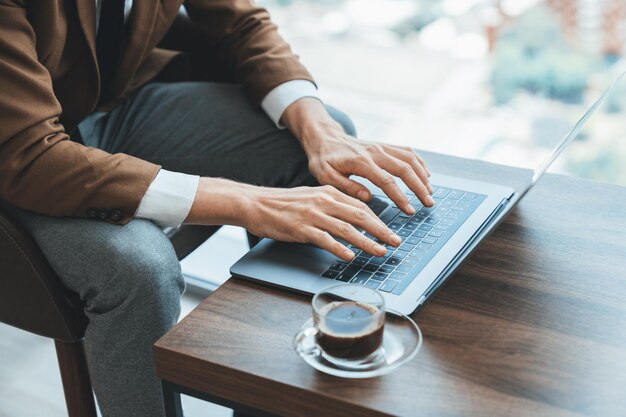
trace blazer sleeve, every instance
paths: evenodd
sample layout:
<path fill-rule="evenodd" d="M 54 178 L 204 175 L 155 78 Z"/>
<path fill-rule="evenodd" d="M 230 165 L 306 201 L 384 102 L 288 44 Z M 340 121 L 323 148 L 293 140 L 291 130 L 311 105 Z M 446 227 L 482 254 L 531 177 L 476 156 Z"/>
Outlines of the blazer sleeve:
<path fill-rule="evenodd" d="M 271 22 L 268 10 L 254 6 L 254 0 L 186 0 L 184 4 L 190 18 L 207 39 L 212 47 L 216 48 L 220 56 L 233 72 L 237 80 L 243 84 L 244 88 L 255 104 L 259 105 L 263 98 L 275 87 L 290 80 L 302 79 L 315 82 L 286 42 L 278 33 L 276 25 Z"/>
<path fill-rule="evenodd" d="M 52 216 L 85 217 L 97 218 L 114 222 L 125 223 L 132 218 L 142 198 L 160 167 L 145 161 L 123 154 L 110 154 L 98 149 L 86 147 L 70 140 L 59 120 L 62 108 L 54 93 L 50 74 L 39 61 L 36 49 L 36 36 L 27 18 L 25 7 L 10 1 L 0 1 L 0 198 L 20 208 Z"/>

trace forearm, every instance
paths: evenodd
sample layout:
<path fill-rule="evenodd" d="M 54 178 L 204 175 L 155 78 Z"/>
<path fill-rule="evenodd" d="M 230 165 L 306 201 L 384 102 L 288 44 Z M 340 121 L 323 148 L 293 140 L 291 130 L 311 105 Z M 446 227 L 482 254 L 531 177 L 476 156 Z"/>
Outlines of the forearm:
<path fill-rule="evenodd" d="M 185 221 L 188 224 L 223 225 L 229 225 L 244 226 L 244 217 L 248 205 L 247 202 L 248 197 L 256 187 L 246 184 L 239 183 L 229 180 L 218 178 L 212 178 L 202 177 L 199 182 L 195 198 L 190 211 Z"/>

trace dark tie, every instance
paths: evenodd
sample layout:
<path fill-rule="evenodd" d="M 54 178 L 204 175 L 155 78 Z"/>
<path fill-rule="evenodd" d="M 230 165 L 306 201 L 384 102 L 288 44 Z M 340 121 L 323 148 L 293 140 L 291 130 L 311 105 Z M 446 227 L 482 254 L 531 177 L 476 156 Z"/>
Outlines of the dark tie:
<path fill-rule="evenodd" d="M 101 101 L 109 98 L 110 92 L 110 84 L 113 78 L 121 53 L 124 30 L 124 10 L 125 0 L 101 0 L 100 14 L 96 44 L 97 55 L 101 78 Z"/>

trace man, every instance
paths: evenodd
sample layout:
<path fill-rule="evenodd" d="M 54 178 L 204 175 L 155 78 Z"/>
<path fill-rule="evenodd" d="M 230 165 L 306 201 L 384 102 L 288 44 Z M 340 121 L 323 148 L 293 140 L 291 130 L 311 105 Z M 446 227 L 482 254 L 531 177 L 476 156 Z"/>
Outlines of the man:
<path fill-rule="evenodd" d="M 4 204 L 30 231 L 64 284 L 81 295 L 89 321 L 85 337 L 86 352 L 95 393 L 104 417 L 163 415 L 159 385 L 153 371 L 151 345 L 177 320 L 183 284 L 180 268 L 171 246 L 159 227 L 187 223 L 240 225 L 258 236 L 316 244 L 347 260 L 354 254 L 332 237 L 338 237 L 374 255 L 384 255 L 385 248 L 357 231 L 362 228 L 386 244 L 397 245 L 401 242 L 364 204 L 370 197 L 367 189 L 348 178 L 352 173 L 366 177 L 379 186 L 408 214 L 414 211 L 391 177 L 400 176 L 425 205 L 433 205 L 427 170 L 422 159 L 410 149 L 369 143 L 354 139 L 350 120 L 318 99 L 314 81 L 278 34 L 267 13 L 248 0 L 186 0 L 183 6 L 206 44 L 218 53 L 239 85 L 202 82 L 153 82 L 181 64 L 180 54 L 156 48 L 177 15 L 183 0 L 52 0 L 46 1 L 0 0 L 0 195 Z"/>

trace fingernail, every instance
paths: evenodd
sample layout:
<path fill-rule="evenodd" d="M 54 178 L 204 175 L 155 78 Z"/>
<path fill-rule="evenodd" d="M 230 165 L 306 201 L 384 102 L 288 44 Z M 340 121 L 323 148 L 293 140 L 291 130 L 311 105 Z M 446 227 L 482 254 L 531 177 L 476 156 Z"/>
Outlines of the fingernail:
<path fill-rule="evenodd" d="M 360 190 L 357 194 L 357 198 L 363 201 L 368 201 L 369 199 L 369 193 L 363 190 Z"/>
<path fill-rule="evenodd" d="M 386 252 L 386 248 L 383 246 L 379 245 L 375 245 L 375 248 L 376 252 L 381 253 L 381 255 L 384 255 Z"/>
<path fill-rule="evenodd" d="M 354 257 L 354 252 L 353 252 L 349 250 L 345 250 L 344 253 L 345 257 L 351 259 Z"/>
<path fill-rule="evenodd" d="M 415 214 L 416 210 L 415 209 L 411 204 L 407 204 L 406 208 L 407 208 L 406 212 L 411 215 Z"/>
<path fill-rule="evenodd" d="M 431 184 L 429 183 L 426 184 L 428 190 L 431 195 L 433 194 L 433 190 Z"/>
<path fill-rule="evenodd" d="M 432 197 L 431 196 L 427 196 L 426 198 L 426 202 L 431 206 L 435 204 L 435 203 Z"/>
<path fill-rule="evenodd" d="M 396 234 L 392 234 L 391 239 L 391 243 L 397 246 L 398 245 L 402 242 L 401 238 L 397 235 Z"/>

